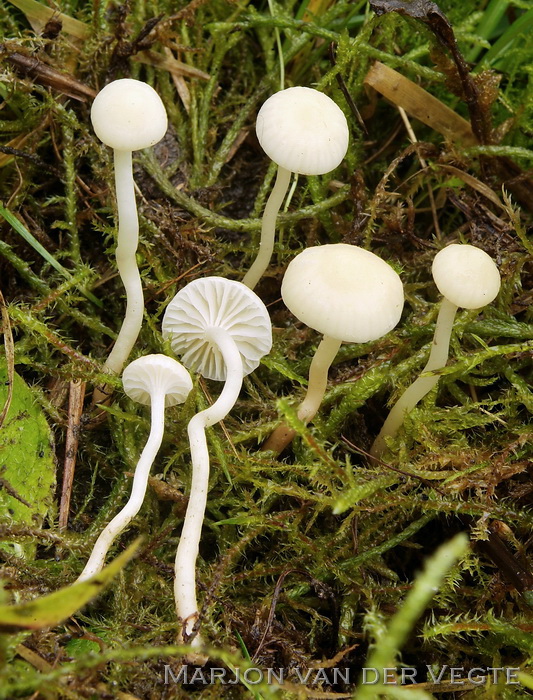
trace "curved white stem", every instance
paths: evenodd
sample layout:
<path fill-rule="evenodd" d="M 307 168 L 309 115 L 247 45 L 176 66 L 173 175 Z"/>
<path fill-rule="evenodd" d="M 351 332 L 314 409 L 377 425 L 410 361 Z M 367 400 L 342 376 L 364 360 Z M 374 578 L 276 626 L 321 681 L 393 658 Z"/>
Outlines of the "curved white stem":
<path fill-rule="evenodd" d="M 206 338 L 219 348 L 225 361 L 227 376 L 222 392 L 213 405 L 197 414 L 189 421 L 188 430 L 191 450 L 192 472 L 192 480 L 189 500 L 175 561 L 175 574 L 174 591 L 177 614 L 183 625 L 182 636 L 186 642 L 192 632 L 198 616 L 198 606 L 196 594 L 196 565 L 209 485 L 209 456 L 205 432 L 205 428 L 213 425 L 223 419 L 233 407 L 239 395 L 243 378 L 243 369 L 241 355 L 232 337 L 223 328 L 212 328 L 206 334 Z M 202 638 L 197 634 L 190 644 L 196 647 L 203 645 Z"/>
<path fill-rule="evenodd" d="M 385 437 L 395 437 L 406 416 L 429 391 L 435 387 L 439 380 L 439 375 L 432 376 L 420 376 L 408 387 L 392 408 L 381 430 L 374 442 L 371 449 L 372 456 L 379 457 L 384 451 L 386 447 Z M 446 364 L 448 357 L 451 334 L 454 320 L 458 307 L 444 297 L 441 305 L 436 323 L 435 332 L 428 361 L 421 374 L 443 368 Z"/>
<path fill-rule="evenodd" d="M 297 411 L 298 418 L 306 424 L 313 419 L 319 408 L 324 396 L 327 387 L 328 373 L 332 363 L 340 348 L 342 341 L 328 336 L 324 336 L 317 349 L 310 365 L 308 388 L 305 396 Z"/>
<path fill-rule="evenodd" d="M 96 542 L 87 564 L 78 578 L 78 582 L 84 581 L 101 570 L 105 563 L 105 558 L 110 547 L 115 538 L 125 529 L 141 508 L 145 494 L 150 470 L 162 442 L 164 427 L 165 393 L 159 390 L 151 396 L 151 427 L 149 436 L 135 469 L 131 495 L 126 505 L 110 522 L 101 533 Z"/>
<path fill-rule="evenodd" d="M 342 341 L 328 336 L 324 336 L 315 353 L 310 366 L 308 388 L 305 396 L 297 410 L 297 416 L 302 422 L 307 423 L 313 419 L 317 412 L 323 399 L 327 387 L 328 373 L 332 363 L 340 348 Z M 262 450 L 274 451 L 277 455 L 288 446 L 294 437 L 295 431 L 283 422 L 272 433 L 262 446 Z"/>
<path fill-rule="evenodd" d="M 257 256 L 251 267 L 243 278 L 242 282 L 251 289 L 254 289 L 267 268 L 273 253 L 276 227 L 276 219 L 289 186 L 291 175 L 292 172 L 278 165 L 276 180 L 273 188 L 265 206 L 263 215 L 259 251 Z"/>
<path fill-rule="evenodd" d="M 136 341 L 142 325 L 144 302 L 141 280 L 136 259 L 139 229 L 138 218 L 135 196 L 132 161 L 132 151 L 114 150 L 114 159 L 116 195 L 118 212 L 118 238 L 116 252 L 117 267 L 126 292 L 126 308 L 124 320 L 113 348 L 104 365 L 106 371 L 119 375 Z"/>

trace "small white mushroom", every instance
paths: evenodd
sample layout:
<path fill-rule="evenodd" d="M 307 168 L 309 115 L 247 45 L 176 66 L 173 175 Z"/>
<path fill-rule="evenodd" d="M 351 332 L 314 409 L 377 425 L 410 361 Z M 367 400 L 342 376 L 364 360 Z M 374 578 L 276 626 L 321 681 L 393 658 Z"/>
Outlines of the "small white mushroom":
<path fill-rule="evenodd" d="M 391 410 L 371 449 L 371 454 L 378 458 L 386 448 L 386 438 L 395 436 L 403 423 L 405 417 L 431 389 L 437 385 L 440 376 L 434 373 L 445 366 L 448 358 L 450 339 L 457 308 L 478 309 L 492 302 L 499 292 L 501 279 L 497 266 L 489 255 L 479 248 L 464 244 L 451 244 L 438 252 L 433 261 L 432 272 L 435 283 L 443 297 L 437 320 L 429 358 L 420 376 L 403 393 Z"/>
<path fill-rule="evenodd" d="M 363 343 L 378 339 L 395 327 L 400 319 L 404 303 L 403 288 L 400 278 L 390 265 L 376 255 L 359 247 L 345 244 L 330 244 L 306 249 L 291 261 L 284 276 L 281 291 L 286 306 L 298 319 L 324 336 L 313 358 L 310 368 L 307 393 L 297 412 L 298 418 L 305 423 L 311 421 L 319 407 L 326 389 L 328 371 L 343 341 Z M 262 448 L 280 453 L 291 441 L 295 431 L 283 424 L 275 429 Z"/>
<path fill-rule="evenodd" d="M 258 366 L 262 357 L 270 351 L 272 342 L 271 322 L 266 307 L 256 294 L 241 283 L 218 277 L 210 277 L 192 281 L 176 295 L 167 307 L 163 320 L 163 337 L 169 339 L 174 352 L 179 355 L 186 366 L 207 378 L 225 382 L 222 392 L 213 405 L 197 414 L 189 421 L 188 432 L 191 447 L 192 479 L 189 500 L 175 562 L 175 580 L 174 589 L 177 614 L 182 623 L 181 639 L 196 648 L 203 644 L 202 638 L 197 634 L 198 606 L 196 594 L 196 565 L 209 485 L 209 456 L 204 429 L 224 419 L 236 402 L 242 385 L 243 378 Z M 189 657 L 190 662 L 203 663 L 206 659 L 202 654 L 194 654 Z"/>
<path fill-rule="evenodd" d="M 97 573 L 103 568 L 108 550 L 116 537 L 125 529 L 141 508 L 145 495 L 150 469 L 161 445 L 164 429 L 164 409 L 184 402 L 192 388 L 192 381 L 186 369 L 176 360 L 161 354 L 154 354 L 141 357 L 129 364 L 123 372 L 123 383 L 126 394 L 135 401 L 151 407 L 151 426 L 149 436 L 135 469 L 131 494 L 127 503 L 105 528 L 98 538 L 88 561 L 77 581 L 83 581 Z"/>
<path fill-rule="evenodd" d="M 243 283 L 253 289 L 267 268 L 273 251 L 276 219 L 289 185 L 291 173 L 307 175 L 321 175 L 334 170 L 342 161 L 348 148 L 349 134 L 347 122 L 343 112 L 331 98 L 315 89 L 304 87 L 292 87 L 275 93 L 263 104 L 257 116 L 256 129 L 259 142 L 265 152 L 278 166 L 276 182 L 265 207 L 262 224 L 259 252 L 253 264 L 243 279 Z"/>
<path fill-rule="evenodd" d="M 98 93 L 91 107 L 91 120 L 96 134 L 101 141 L 114 150 L 115 185 L 118 214 L 118 235 L 116 251 L 117 267 L 126 291 L 126 310 L 124 320 L 113 348 L 104 365 L 104 370 L 114 374 L 120 374 L 138 336 L 142 323 L 144 304 L 142 286 L 136 259 L 139 228 L 133 177 L 132 152 L 152 146 L 162 139 L 167 129 L 167 115 L 160 97 L 152 87 L 141 81 L 130 79 L 122 79 L 111 82 Z M 96 390 L 94 400 L 103 400 L 106 396 L 104 390 Z"/>

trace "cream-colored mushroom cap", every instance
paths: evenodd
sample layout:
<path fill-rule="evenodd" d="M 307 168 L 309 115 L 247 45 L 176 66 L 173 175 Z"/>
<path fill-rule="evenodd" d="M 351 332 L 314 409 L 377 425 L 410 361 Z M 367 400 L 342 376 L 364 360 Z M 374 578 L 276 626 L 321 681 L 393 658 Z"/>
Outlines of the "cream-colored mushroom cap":
<path fill-rule="evenodd" d="M 241 354 L 244 376 L 250 373 L 259 365 L 261 358 L 270 351 L 272 343 L 272 329 L 269 314 L 264 304 L 256 294 L 242 283 L 224 278 L 213 276 L 194 280 L 178 292 L 169 304 L 164 314 L 162 326 L 163 338 L 169 339 L 173 351 L 181 357 L 183 363 L 206 378 L 221 381 L 226 381 L 226 366 L 222 353 L 216 344 L 212 342 L 209 330 L 221 327 L 231 336 Z"/>
<path fill-rule="evenodd" d="M 167 129 L 167 114 L 160 97 L 152 87 L 144 82 L 132 79 L 120 79 L 107 84 L 97 95 L 93 102 L 91 110 L 91 120 L 96 134 L 103 143 L 116 150 L 136 151 L 152 146 L 162 139 Z"/>
<path fill-rule="evenodd" d="M 134 401 L 147 405 L 151 404 L 153 394 L 158 391 L 162 391 L 165 395 L 165 407 L 183 403 L 192 389 L 192 380 L 187 370 L 178 361 L 163 354 L 153 354 L 137 358 L 125 368 L 122 376 L 124 391 Z"/>
<path fill-rule="evenodd" d="M 403 288 L 400 278 L 390 265 L 376 255 L 359 247 L 345 244 L 330 244 L 307 248 L 290 262 L 282 283 L 281 293 L 286 306 L 303 323 L 325 335 L 342 341 L 363 343 L 380 338 L 397 325 L 401 315 L 404 301 Z"/>
<path fill-rule="evenodd" d="M 441 294 L 458 307 L 470 309 L 481 308 L 494 300 L 500 289 L 501 280 L 498 268 L 492 258 L 485 252 L 479 248 L 465 244 L 451 244 L 437 253 L 432 264 L 432 272 L 435 283 Z"/>
<path fill-rule="evenodd" d="M 347 122 L 343 112 L 333 100 L 323 93 L 311 88 L 303 87 L 291 87 L 276 93 L 266 100 L 257 115 L 256 130 L 259 142 L 266 153 L 276 164 L 292 172 L 308 175 L 318 175 L 330 172 L 340 164 L 346 153 L 348 146 L 349 134 Z"/>

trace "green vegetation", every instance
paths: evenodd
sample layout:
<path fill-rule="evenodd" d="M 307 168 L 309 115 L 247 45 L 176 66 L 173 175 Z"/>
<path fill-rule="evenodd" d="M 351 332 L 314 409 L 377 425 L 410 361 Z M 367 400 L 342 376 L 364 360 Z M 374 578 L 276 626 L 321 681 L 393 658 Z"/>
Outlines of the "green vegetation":
<path fill-rule="evenodd" d="M 262 209 L 276 174 L 255 139 L 254 120 L 260 105 L 280 84 L 318 87 L 338 103 L 348 118 L 352 139 L 346 160 L 330 175 L 299 178 L 282 213 L 273 261 L 256 290 L 270 310 L 274 327 L 274 350 L 246 380 L 238 403 L 225 422 L 208 430 L 213 471 L 198 566 L 203 637 L 209 641 L 210 669 L 300 669 L 351 670 L 351 683 L 303 682 L 289 673 L 285 689 L 244 679 L 235 685 L 164 684 L 165 664 L 177 675 L 182 665 L 172 590 L 173 563 L 191 479 L 186 423 L 220 391 L 220 384 L 198 380 L 186 404 L 166 411 L 166 431 L 142 510 L 113 549 L 113 558 L 142 534 L 137 557 L 123 568 L 103 594 L 58 626 L 20 631 L 0 627 L 0 698 L 70 699 L 303 698 L 431 698 L 526 698 L 533 687 L 531 535 L 533 370 L 532 263 L 533 11 L 525 0 L 445 0 L 438 11 L 424 0 L 375 2 L 376 15 L 364 1 L 132 0 L 124 4 L 62 0 L 56 12 L 32 0 L 0 0 L 2 75 L 0 86 L 0 284 L 5 350 L 0 380 L 13 382 L 10 410 L 2 413 L 11 392 L 0 391 L 0 605 L 17 605 L 71 585 L 80 573 L 101 530 L 127 500 L 133 471 L 149 430 L 148 411 L 126 398 L 119 379 L 106 377 L 101 369 L 124 316 L 124 293 L 116 272 L 112 153 L 94 136 L 89 117 L 92 96 L 112 78 L 133 77 L 149 82 L 161 95 L 169 116 L 170 131 L 154 149 L 133 154 L 140 218 L 139 263 L 146 300 L 145 321 L 133 356 L 169 351 L 161 336 L 161 318 L 168 301 L 187 281 L 212 274 L 241 280 L 255 256 Z M 312 425 L 304 426 L 295 414 L 319 335 L 296 322 L 280 301 L 280 282 L 288 262 L 306 246 L 333 242 L 362 245 L 391 263 L 405 283 L 406 303 L 401 323 L 383 339 L 364 345 L 344 344 L 334 362 L 325 399 Z M 481 311 L 458 311 L 449 361 L 435 390 L 412 411 L 380 462 L 366 456 L 390 407 L 426 364 L 440 298 L 430 276 L 434 253 L 451 242 L 468 242 L 490 253 L 502 273 L 502 289 L 496 301 Z M 430 682 L 444 665 L 464 668 L 519 667 L 518 683 L 506 685 L 504 674 L 484 685 Z M 362 667 L 376 665 L 417 667 L 417 685 L 356 690 Z M 259 448 L 282 419 L 298 433 L 290 450 L 277 458 Z M 374 73 L 373 90 L 365 79 L 377 61 L 407 78 L 405 94 L 384 99 L 392 73 Z M 114 386 L 113 402 L 99 410 L 91 407 L 92 389 L 105 381 Z M 32 475 L 13 484 L 14 457 L 25 447 Z M 62 478 L 77 462 L 71 490 Z"/>

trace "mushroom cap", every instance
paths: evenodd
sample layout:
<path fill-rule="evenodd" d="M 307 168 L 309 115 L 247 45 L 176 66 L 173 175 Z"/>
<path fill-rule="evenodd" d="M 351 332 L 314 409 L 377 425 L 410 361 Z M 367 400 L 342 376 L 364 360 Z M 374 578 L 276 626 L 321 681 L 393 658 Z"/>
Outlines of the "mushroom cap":
<path fill-rule="evenodd" d="M 285 304 L 294 315 L 308 326 L 327 336 L 348 342 L 363 343 L 380 338 L 397 325 L 401 315 L 404 301 L 403 288 L 400 278 L 390 265 L 376 255 L 359 247 L 345 244 L 329 244 L 308 248 L 294 258 L 288 266 L 282 283 L 281 292 Z"/>
<path fill-rule="evenodd" d="M 330 172 L 340 164 L 344 157 L 348 148 L 349 134 L 347 122 L 343 112 L 333 100 L 323 93 L 309 87 L 292 87 L 275 93 L 264 102 L 257 116 L 256 129 L 259 142 L 266 154 L 278 165 L 292 172 L 307 175 L 318 175 Z"/>
<path fill-rule="evenodd" d="M 458 307 L 470 309 L 475 309 L 483 307 L 493 301 L 499 292 L 501 281 L 499 271 L 495 263 L 489 255 L 481 249 L 467 244 L 450 244 L 437 253 L 432 263 L 432 272 L 435 283 L 442 295 Z"/>
<path fill-rule="evenodd" d="M 116 150 L 134 151 L 152 146 L 162 139 L 167 129 L 167 116 L 165 108 L 157 92 L 149 85 L 141 81 L 126 78 L 114 81 L 105 86 L 95 97 L 91 110 L 91 119 L 95 133 L 104 144 Z"/>
<path fill-rule="evenodd" d="M 252 372 L 259 364 L 262 357 L 270 351 L 272 343 L 272 332 L 270 319 L 266 307 L 256 294 L 242 283 L 213 276 L 195 280 L 178 292 L 169 304 L 165 312 L 162 326 L 164 339 L 169 339 L 173 350 L 187 367 L 198 372 L 206 378 L 221 381 L 226 380 L 226 366 L 220 349 L 209 338 L 209 329 L 223 328 L 230 334 L 237 346 L 242 358 L 244 376 Z"/>
<path fill-rule="evenodd" d="M 150 405 L 152 396 L 156 391 L 161 390 L 165 393 L 165 407 L 183 403 L 193 387 L 190 375 L 183 365 L 176 360 L 163 354 L 151 354 L 139 358 L 133 361 L 124 369 L 122 377 L 124 390 L 127 395 L 135 401 L 145 405 Z"/>

